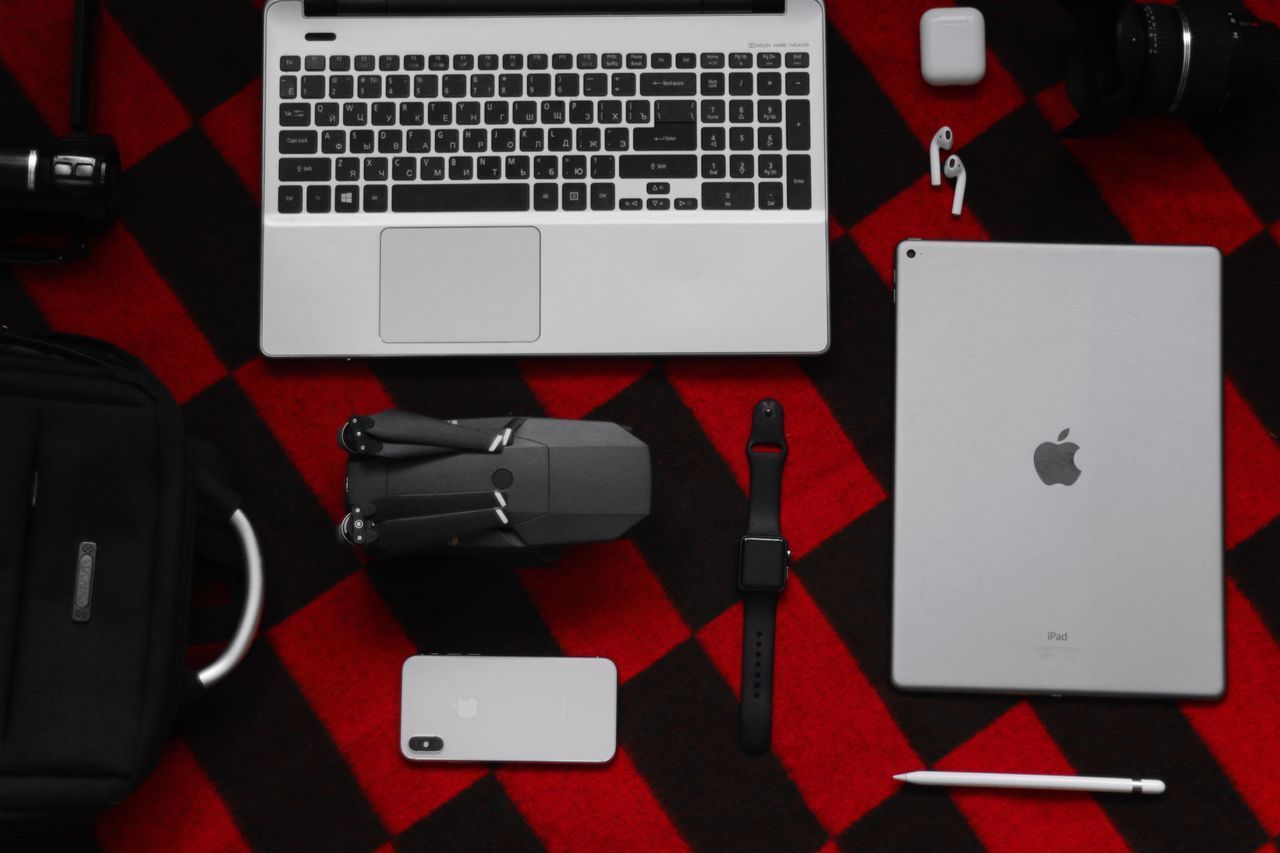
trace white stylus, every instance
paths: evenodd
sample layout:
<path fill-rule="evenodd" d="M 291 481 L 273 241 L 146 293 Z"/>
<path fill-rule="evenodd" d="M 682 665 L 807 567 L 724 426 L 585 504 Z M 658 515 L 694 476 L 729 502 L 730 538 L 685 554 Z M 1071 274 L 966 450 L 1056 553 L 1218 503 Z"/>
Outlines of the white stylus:
<path fill-rule="evenodd" d="M 1165 790 L 1165 783 L 1161 780 L 1076 776 L 966 772 L 915 771 L 894 775 L 895 779 L 912 784 L 935 786 L 979 787 L 1054 790 L 1144 794 L 1162 794 Z"/>

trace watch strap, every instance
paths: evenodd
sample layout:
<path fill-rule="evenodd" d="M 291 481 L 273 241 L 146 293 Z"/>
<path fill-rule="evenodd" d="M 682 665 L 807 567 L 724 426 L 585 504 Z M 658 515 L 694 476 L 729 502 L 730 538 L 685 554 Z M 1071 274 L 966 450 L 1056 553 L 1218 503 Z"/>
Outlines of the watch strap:
<path fill-rule="evenodd" d="M 747 535 L 780 537 L 780 510 L 782 474 L 787 452 L 782 407 L 775 401 L 767 399 L 758 403 L 754 408 L 752 431 L 747 446 L 750 475 L 750 505 Z"/>

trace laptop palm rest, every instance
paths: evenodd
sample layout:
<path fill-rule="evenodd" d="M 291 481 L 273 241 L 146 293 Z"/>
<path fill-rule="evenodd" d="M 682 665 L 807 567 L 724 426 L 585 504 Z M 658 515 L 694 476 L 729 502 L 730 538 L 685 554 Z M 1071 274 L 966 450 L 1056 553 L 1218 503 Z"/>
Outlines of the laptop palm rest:
<path fill-rule="evenodd" d="M 533 342 L 540 336 L 540 233 L 534 227 L 461 227 L 385 229 L 381 234 L 380 337 L 386 343 L 476 343 Z"/>

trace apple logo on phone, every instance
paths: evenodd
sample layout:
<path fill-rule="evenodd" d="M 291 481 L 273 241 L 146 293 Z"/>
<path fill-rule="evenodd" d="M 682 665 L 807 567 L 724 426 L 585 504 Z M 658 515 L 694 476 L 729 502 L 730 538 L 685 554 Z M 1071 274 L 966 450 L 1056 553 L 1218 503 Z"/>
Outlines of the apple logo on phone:
<path fill-rule="evenodd" d="M 451 703 L 458 715 L 462 719 L 471 719 L 478 715 L 478 700 L 475 698 L 464 698 Z"/>
<path fill-rule="evenodd" d="M 1058 437 L 1058 442 L 1044 442 L 1035 449 L 1033 459 L 1035 470 L 1042 481 L 1047 485 L 1061 484 L 1065 486 L 1071 486 L 1077 481 L 1082 472 L 1075 464 L 1075 454 L 1080 449 L 1077 444 L 1065 441 L 1069 433 L 1069 428 L 1063 430 Z"/>

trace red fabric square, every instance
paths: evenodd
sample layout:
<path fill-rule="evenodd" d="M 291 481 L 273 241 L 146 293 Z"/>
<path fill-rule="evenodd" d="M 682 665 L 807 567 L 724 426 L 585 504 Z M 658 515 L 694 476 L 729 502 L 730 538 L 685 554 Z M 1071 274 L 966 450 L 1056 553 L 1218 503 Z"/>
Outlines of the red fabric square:
<path fill-rule="evenodd" d="M 608 657 L 618 665 L 620 683 L 639 673 L 691 634 L 631 539 L 572 548 L 554 567 L 521 569 L 520 577 L 557 642 L 566 655 Z"/>
<path fill-rule="evenodd" d="M 952 788 L 950 794 L 988 851 L 1019 851 L 1031 849 L 1039 851 L 1126 851 L 1128 846 L 1090 793 L 1064 792 L 1013 792 L 984 789 Z M 963 772 L 1001 772 L 1070 775 L 1075 772 L 1030 706 L 1023 701 L 938 763 L 936 769 Z"/>
<path fill-rule="evenodd" d="M 755 404 L 767 396 L 776 399 L 783 407 L 789 451 L 783 478 L 782 528 L 797 559 L 887 497 L 824 401 L 793 359 L 743 360 L 706 359 L 702 360 L 673 360 L 666 365 L 668 377 L 734 475 L 745 494 L 749 484 L 749 468 L 745 450 Z"/>
<path fill-rule="evenodd" d="M 315 713 L 326 728 L 374 808 L 390 831 L 398 835 L 485 774 L 484 766 L 415 764 L 402 757 L 399 747 L 401 672 L 404 661 L 416 651 L 363 573 L 356 573 L 273 629 L 268 637 Z"/>
<path fill-rule="evenodd" d="M 255 198 L 260 200 L 261 192 L 262 129 L 261 124 L 262 96 L 261 80 L 259 79 L 208 113 L 201 122 L 202 130 L 240 177 Z"/>
<path fill-rule="evenodd" d="M 623 391 L 652 368 L 652 361 L 636 359 L 596 359 L 592 360 L 544 359 L 530 359 L 522 362 L 521 367 L 524 377 L 548 416 L 573 419 L 584 417 Z"/>
<path fill-rule="evenodd" d="M 892 794 L 899 785 L 891 777 L 921 763 L 860 667 L 803 586 L 794 576 L 781 598 L 778 614 L 772 747 L 810 807 L 830 833 L 837 834 Z M 719 671 L 740 696 L 742 657 L 742 607 L 737 605 L 700 630 L 698 637 Z M 862 569 L 851 564 L 849 572 Z"/>
<path fill-rule="evenodd" d="M 1229 549 L 1246 539 L 1280 515 L 1280 447 L 1259 421 L 1232 382 L 1226 381 L 1224 389 L 1226 543 Z"/>

